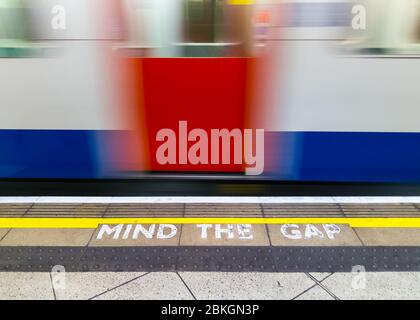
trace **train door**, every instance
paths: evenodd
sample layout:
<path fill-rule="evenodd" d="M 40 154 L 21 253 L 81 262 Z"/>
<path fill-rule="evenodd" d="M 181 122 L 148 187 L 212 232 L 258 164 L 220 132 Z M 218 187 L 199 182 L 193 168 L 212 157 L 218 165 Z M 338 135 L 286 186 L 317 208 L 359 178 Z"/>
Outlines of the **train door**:
<path fill-rule="evenodd" d="M 252 27 L 254 7 L 247 2 L 222 0 L 183 0 L 171 1 L 171 10 L 167 9 L 168 1 L 129 0 L 125 2 L 131 38 L 118 49 L 131 70 L 135 70 L 139 91 L 138 108 L 144 116 L 142 123 L 145 127 L 149 158 L 149 169 L 153 172 L 181 172 L 244 173 L 243 163 L 210 163 L 210 156 L 197 163 L 191 163 L 185 154 L 193 141 L 180 142 L 191 129 L 199 129 L 211 138 L 211 129 L 243 130 L 247 122 L 247 115 L 251 105 L 250 99 L 253 95 L 253 78 L 255 66 L 254 44 L 252 34 Z M 159 138 L 159 133 L 168 129 L 176 135 L 176 157 L 170 161 L 160 161 L 157 156 L 164 141 Z M 228 149 L 232 160 L 234 156 L 234 145 L 232 141 Z"/>

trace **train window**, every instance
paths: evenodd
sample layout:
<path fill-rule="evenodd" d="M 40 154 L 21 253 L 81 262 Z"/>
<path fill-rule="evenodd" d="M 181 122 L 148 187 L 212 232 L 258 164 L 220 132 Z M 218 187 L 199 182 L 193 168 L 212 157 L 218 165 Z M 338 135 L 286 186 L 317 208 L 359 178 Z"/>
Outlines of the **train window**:
<path fill-rule="evenodd" d="M 223 2 L 219 0 L 186 0 L 184 4 L 184 33 L 185 42 L 211 43 L 218 42 L 223 36 Z"/>
<path fill-rule="evenodd" d="M 223 38 L 224 26 L 224 13 L 223 2 L 219 0 L 184 0 L 183 17 L 183 35 L 184 43 L 181 45 L 184 51 L 184 55 L 189 56 L 222 56 L 225 48 L 220 42 Z"/>
<path fill-rule="evenodd" d="M 161 0 L 123 0 L 124 14 L 128 30 L 128 38 L 126 42 L 118 45 L 117 49 L 121 49 L 126 54 L 134 56 L 171 56 L 204 57 L 239 56 L 247 56 L 249 52 L 252 26 L 252 5 L 232 5 L 230 0 L 176 0 L 171 1 Z"/>
<path fill-rule="evenodd" d="M 239 6 L 229 5 L 228 1 L 224 0 L 184 0 L 184 4 L 183 13 L 184 17 L 183 22 L 183 43 L 179 44 L 184 48 L 184 55 L 189 56 L 227 56 L 231 55 L 240 56 L 246 55 L 250 34 L 251 10 L 250 6 Z"/>
<path fill-rule="evenodd" d="M 130 56 L 155 57 L 153 56 L 168 57 L 179 56 L 179 49 L 176 44 L 182 41 L 181 36 L 182 10 L 183 0 L 121 0 L 121 20 L 124 24 L 125 36 L 125 41 L 118 43 L 115 47 L 119 52 L 125 56 Z"/>
<path fill-rule="evenodd" d="M 27 36 L 25 9 L 20 0 L 0 0 L 0 57 L 25 57 L 32 52 L 31 51 L 26 42 Z"/>
<path fill-rule="evenodd" d="M 417 14 L 415 26 L 414 31 L 414 38 L 416 43 L 419 44 L 420 44 L 420 9 L 419 12 Z"/>
<path fill-rule="evenodd" d="M 400 55 L 409 54 L 420 54 L 420 0 L 393 0 L 387 1 L 365 0 L 362 2 L 365 7 L 367 12 L 366 29 L 360 30 L 353 30 L 349 40 L 353 40 L 354 47 L 358 52 L 368 54 Z"/>

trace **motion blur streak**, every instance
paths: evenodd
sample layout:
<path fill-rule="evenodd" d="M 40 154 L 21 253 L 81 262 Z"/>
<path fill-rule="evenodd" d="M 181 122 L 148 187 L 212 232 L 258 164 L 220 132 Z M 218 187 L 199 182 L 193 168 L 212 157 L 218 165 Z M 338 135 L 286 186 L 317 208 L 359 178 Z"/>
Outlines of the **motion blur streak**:
<path fill-rule="evenodd" d="M 256 0 L 252 1 L 222 0 L 0 0 L 0 178 L 138 178 L 153 174 L 188 174 L 245 178 L 245 167 L 241 164 L 160 164 L 156 159 L 156 133 L 165 128 L 176 130 L 180 121 L 187 121 L 190 128 L 200 128 L 209 135 L 212 129 L 263 129 L 265 133 L 264 173 L 251 179 L 381 182 L 420 182 L 420 116 L 418 83 L 420 79 L 420 0 L 302 1 Z M 234 151 L 231 143 L 231 159 Z"/>

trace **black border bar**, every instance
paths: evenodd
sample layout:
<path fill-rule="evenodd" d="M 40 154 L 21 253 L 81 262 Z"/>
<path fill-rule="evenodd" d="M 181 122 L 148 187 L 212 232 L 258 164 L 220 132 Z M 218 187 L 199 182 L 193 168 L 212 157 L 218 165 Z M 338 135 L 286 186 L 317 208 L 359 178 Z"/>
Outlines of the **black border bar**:
<path fill-rule="evenodd" d="M 130 179 L 0 179 L 0 196 L 420 196 L 420 183 L 403 184 L 395 183 L 348 183 L 326 182 L 299 182 L 264 180 L 248 180 L 226 178 L 210 179 L 197 177 L 193 179 L 179 178 L 152 178 Z"/>

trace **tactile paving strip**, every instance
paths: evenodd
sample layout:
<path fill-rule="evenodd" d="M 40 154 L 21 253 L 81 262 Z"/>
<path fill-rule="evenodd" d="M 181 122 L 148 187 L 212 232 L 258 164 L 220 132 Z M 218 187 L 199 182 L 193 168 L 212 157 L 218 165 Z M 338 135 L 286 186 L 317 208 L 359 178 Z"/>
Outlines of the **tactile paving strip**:
<path fill-rule="evenodd" d="M 301 272 L 350 272 L 356 266 L 363 266 L 366 271 L 384 272 L 389 271 L 420 271 L 420 247 L 317 247 L 281 248 L 277 247 L 272 249 L 274 253 L 276 264 L 279 272 L 288 272 L 292 271 Z"/>
<path fill-rule="evenodd" d="M 293 216 L 322 217 L 340 217 L 344 216 L 343 212 L 338 204 L 314 204 L 308 203 L 310 204 L 261 204 L 265 217 L 289 217 Z"/>
<path fill-rule="evenodd" d="M 276 272 L 276 267 L 274 257 L 270 248 L 264 247 L 181 247 L 180 250 L 177 270 L 182 271 L 201 271 L 238 272 L 242 271 L 267 272 Z"/>
<path fill-rule="evenodd" d="M 0 205 L 0 217 L 17 217 L 25 215 L 27 217 L 120 217 L 181 217 L 185 216 L 208 217 L 220 216 L 233 217 L 258 217 L 262 215 L 266 217 L 377 217 L 385 216 L 390 217 L 420 217 L 420 204 L 412 203 L 382 204 L 338 203 L 332 204 L 306 203 L 272 204 L 268 203 L 258 204 L 237 204 L 215 203 L 210 204 L 156 203 L 129 204 L 125 203 L 62 203 L 58 204 L 46 203 L 32 203 L 20 204 L 6 203 Z"/>
<path fill-rule="evenodd" d="M 75 247 L 0 247 L 0 271 L 16 271 L 47 272 L 52 270 L 53 266 L 62 265 L 67 272 L 82 271 L 165 271 L 260 272 L 350 272 L 356 266 L 363 266 L 366 271 L 382 272 L 387 271 L 420 271 L 420 247 L 275 247 L 241 247 L 226 246 L 222 247 Z"/>
<path fill-rule="evenodd" d="M 73 204 L 69 203 L 51 204 L 35 203 L 30 206 L 24 216 L 35 217 L 96 217 L 101 217 L 105 212 L 109 204 L 100 204 L 78 203 Z M 1 205 L 0 208 L 1 211 Z"/>
<path fill-rule="evenodd" d="M 403 204 L 341 204 L 340 203 L 340 207 L 346 217 L 382 217 L 384 216 L 389 217 L 409 217 L 418 216 L 420 213 L 418 208 L 418 204 L 409 204 L 411 203 Z"/>
<path fill-rule="evenodd" d="M 172 271 L 176 270 L 176 265 L 180 250 L 179 248 L 165 247 L 106 247 L 89 247 L 81 259 L 79 267 L 79 271 L 136 271 Z"/>
<path fill-rule="evenodd" d="M 0 271 L 13 271 L 40 272 L 51 271 L 54 266 L 59 265 L 64 266 L 67 271 L 78 271 L 79 261 L 82 256 L 84 251 L 84 247 L 0 247 Z"/>

